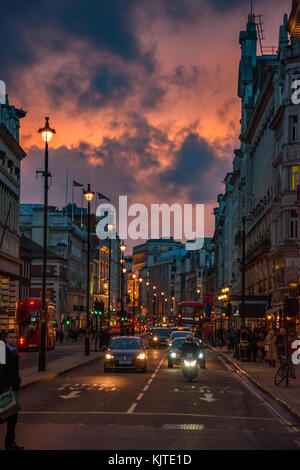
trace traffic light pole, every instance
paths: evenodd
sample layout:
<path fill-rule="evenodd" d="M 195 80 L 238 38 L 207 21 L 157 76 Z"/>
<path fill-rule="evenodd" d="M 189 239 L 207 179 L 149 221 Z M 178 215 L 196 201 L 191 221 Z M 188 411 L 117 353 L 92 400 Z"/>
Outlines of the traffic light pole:
<path fill-rule="evenodd" d="M 95 315 L 96 319 L 96 324 L 95 339 L 95 352 L 97 351 L 97 347 L 98 335 L 98 315 L 99 314 Z"/>

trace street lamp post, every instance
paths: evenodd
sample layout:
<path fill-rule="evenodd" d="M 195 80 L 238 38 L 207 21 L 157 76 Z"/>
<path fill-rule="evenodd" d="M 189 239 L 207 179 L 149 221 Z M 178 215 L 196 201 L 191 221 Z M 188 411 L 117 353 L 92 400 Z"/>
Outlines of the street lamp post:
<path fill-rule="evenodd" d="M 44 181 L 44 221 L 43 244 L 43 263 L 42 286 L 42 309 L 39 315 L 39 348 L 38 371 L 45 371 L 46 363 L 46 341 L 47 319 L 46 311 L 47 307 L 46 305 L 47 263 L 47 237 L 48 223 L 47 225 L 48 217 L 48 179 L 49 175 L 48 160 L 48 142 L 50 142 L 56 130 L 50 128 L 49 123 L 49 117 L 45 117 L 45 126 L 38 131 L 42 136 L 42 138 L 45 143 L 45 168 L 43 173 Z"/>
<path fill-rule="evenodd" d="M 122 318 L 124 318 L 124 276 L 126 272 L 126 268 L 124 266 L 124 253 L 126 249 L 126 244 L 125 246 L 124 241 L 120 246 L 121 254 L 122 258 L 121 259 L 121 325 L 122 323 Z M 120 328 L 120 336 L 121 334 L 121 326 Z"/>
<path fill-rule="evenodd" d="M 139 278 L 139 284 L 138 289 L 139 287 L 138 294 L 138 301 L 139 317 L 139 331 L 140 333 L 141 319 L 141 294 L 143 279 L 141 278 Z"/>
<path fill-rule="evenodd" d="M 135 334 L 135 284 L 136 274 L 133 274 L 133 306 L 132 329 L 133 330 L 132 333 L 133 337 Z"/>
<path fill-rule="evenodd" d="M 165 293 L 163 292 L 161 292 L 161 315 L 163 319 L 164 311 L 164 297 Z"/>
<path fill-rule="evenodd" d="M 149 322 L 149 290 L 150 282 L 148 281 L 146 282 L 147 290 L 147 322 Z"/>
<path fill-rule="evenodd" d="M 108 308 L 108 326 L 110 326 L 111 307 L 111 251 L 112 253 L 111 246 L 111 235 L 107 238 L 109 238 L 109 289 Z M 110 223 L 106 225 L 109 232 L 112 232 L 114 228 L 114 225 Z"/>
<path fill-rule="evenodd" d="M 88 203 L 88 218 L 87 225 L 88 223 L 87 248 L 87 291 L 86 289 L 87 295 L 87 313 L 86 326 L 85 347 L 85 355 L 89 355 L 90 351 L 90 339 L 89 334 L 90 336 L 89 328 L 90 330 L 90 296 L 90 204 L 94 197 L 95 193 L 91 191 L 89 183 L 88 185 L 88 189 L 85 191 L 83 193 Z"/>

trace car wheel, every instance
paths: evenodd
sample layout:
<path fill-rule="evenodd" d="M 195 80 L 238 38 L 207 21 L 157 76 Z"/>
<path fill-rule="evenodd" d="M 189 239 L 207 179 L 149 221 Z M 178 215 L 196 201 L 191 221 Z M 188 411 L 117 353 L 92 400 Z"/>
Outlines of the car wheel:
<path fill-rule="evenodd" d="M 173 363 L 170 361 L 168 361 L 168 368 L 173 368 Z"/>

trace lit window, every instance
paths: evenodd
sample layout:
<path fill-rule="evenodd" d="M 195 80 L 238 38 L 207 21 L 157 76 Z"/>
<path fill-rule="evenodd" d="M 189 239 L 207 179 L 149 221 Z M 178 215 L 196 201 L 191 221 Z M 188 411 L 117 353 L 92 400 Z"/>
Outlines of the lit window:
<path fill-rule="evenodd" d="M 299 184 L 299 166 L 292 166 L 291 169 L 291 190 L 296 191 Z"/>

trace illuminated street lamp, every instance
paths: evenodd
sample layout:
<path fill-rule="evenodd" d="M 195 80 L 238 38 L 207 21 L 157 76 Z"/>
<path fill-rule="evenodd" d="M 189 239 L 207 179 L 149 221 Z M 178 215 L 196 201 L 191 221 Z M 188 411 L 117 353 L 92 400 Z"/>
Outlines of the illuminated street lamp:
<path fill-rule="evenodd" d="M 83 194 L 88 203 L 88 222 L 87 220 L 88 225 L 87 248 L 87 316 L 86 325 L 85 348 L 85 355 L 89 355 L 90 351 L 90 336 L 89 338 L 90 332 L 89 333 L 90 325 L 90 204 L 93 199 L 95 194 L 90 188 L 90 184 L 88 184 L 88 189 L 85 191 L 83 191 Z"/>
<path fill-rule="evenodd" d="M 39 129 L 38 133 L 40 133 L 45 144 L 45 167 L 44 172 L 41 172 L 44 178 L 44 221 L 43 244 L 43 263 L 42 286 L 42 309 L 39 316 L 39 328 L 40 334 L 38 366 L 38 371 L 45 371 L 46 365 L 46 333 L 47 329 L 46 302 L 47 265 L 47 234 L 48 226 L 47 228 L 48 216 L 48 178 L 50 175 L 48 165 L 48 145 L 56 131 L 49 126 L 49 117 L 45 117 L 45 126 Z"/>
<path fill-rule="evenodd" d="M 110 325 L 111 304 L 111 250 L 111 235 L 107 238 L 109 238 L 109 289 L 108 308 L 108 325 Z M 111 232 L 114 230 L 114 226 L 112 223 L 108 223 L 107 226 L 108 231 Z"/>
<path fill-rule="evenodd" d="M 124 277 L 127 270 L 123 267 L 121 270 L 121 319 L 124 318 Z M 121 266 L 123 266 L 125 261 L 124 258 L 124 253 L 126 249 L 126 246 L 124 242 L 122 242 L 120 246 L 121 256 Z M 121 333 L 121 327 L 120 329 L 120 335 Z"/>

